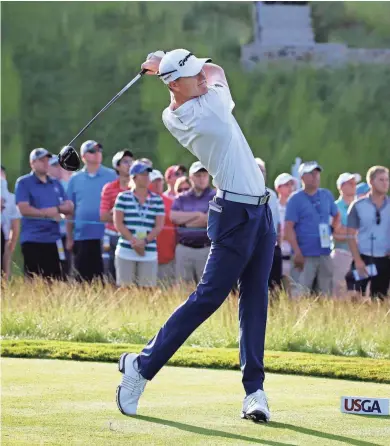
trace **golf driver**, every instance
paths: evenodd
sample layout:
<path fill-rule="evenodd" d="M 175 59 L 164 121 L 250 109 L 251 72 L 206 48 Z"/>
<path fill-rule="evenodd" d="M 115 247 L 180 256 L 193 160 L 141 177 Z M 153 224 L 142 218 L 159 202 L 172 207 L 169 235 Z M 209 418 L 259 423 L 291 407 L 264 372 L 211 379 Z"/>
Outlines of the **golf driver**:
<path fill-rule="evenodd" d="M 80 167 L 81 163 L 80 158 L 77 152 L 71 145 L 97 118 L 100 115 L 105 111 L 125 92 L 148 71 L 144 69 L 139 72 L 137 76 L 133 79 L 118 93 L 107 103 L 103 109 L 98 112 L 67 145 L 62 148 L 58 156 L 59 163 L 64 170 L 73 171 L 77 171 Z"/>

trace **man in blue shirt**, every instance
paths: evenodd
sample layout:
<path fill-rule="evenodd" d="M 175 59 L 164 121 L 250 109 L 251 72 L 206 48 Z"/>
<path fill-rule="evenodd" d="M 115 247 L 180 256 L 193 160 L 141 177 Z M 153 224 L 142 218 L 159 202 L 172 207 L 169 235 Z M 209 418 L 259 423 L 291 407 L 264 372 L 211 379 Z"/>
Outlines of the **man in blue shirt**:
<path fill-rule="evenodd" d="M 73 211 L 73 204 L 68 198 L 62 186 L 59 181 L 48 176 L 49 160 L 52 156 L 45 148 L 39 148 L 33 150 L 30 154 L 31 173 L 17 179 L 15 188 L 16 202 L 22 215 L 22 222 L 20 239 L 24 261 L 24 271 L 26 276 L 40 275 L 46 278 L 55 278 L 59 279 L 63 276 L 61 266 L 61 261 L 64 257 L 64 249 L 59 228 L 60 214 L 70 215 Z"/>
<path fill-rule="evenodd" d="M 356 270 L 358 277 L 355 277 L 355 283 L 348 281 L 348 289 L 354 289 L 365 294 L 368 282 L 371 282 L 370 296 L 382 298 L 388 295 L 390 280 L 390 200 L 388 196 L 389 188 L 389 170 L 384 166 L 372 166 L 367 173 L 367 182 L 370 187 L 369 195 L 354 201 L 348 209 L 347 229 L 348 242 L 353 258 L 353 262 L 349 276 L 353 275 L 352 271 Z"/>
<path fill-rule="evenodd" d="M 319 188 L 322 167 L 315 161 L 301 164 L 299 171 L 303 184 L 303 189 L 292 195 L 287 202 L 285 225 L 285 234 L 294 251 L 293 266 L 291 274 L 292 279 L 303 288 L 293 290 L 293 294 L 304 293 L 308 290 L 328 294 L 332 294 L 333 271 L 332 262 L 330 256 L 331 251 L 330 228 L 331 217 L 333 217 L 332 227 L 339 227 L 340 216 L 332 194 L 329 190 Z M 316 282 L 317 288 L 313 288 Z"/>
<path fill-rule="evenodd" d="M 95 278 L 102 278 L 103 274 L 103 270 L 102 249 L 101 244 L 104 234 L 104 223 L 100 223 L 100 205 L 101 193 L 104 185 L 116 179 L 116 174 L 114 170 L 101 165 L 102 161 L 102 145 L 92 140 L 88 140 L 82 144 L 80 149 L 81 157 L 85 165 L 82 170 L 72 175 L 68 185 L 67 194 L 74 204 L 74 222 L 67 222 L 67 250 L 73 250 L 74 256 L 74 265 L 77 272 L 77 279 L 82 280 L 91 281 Z"/>

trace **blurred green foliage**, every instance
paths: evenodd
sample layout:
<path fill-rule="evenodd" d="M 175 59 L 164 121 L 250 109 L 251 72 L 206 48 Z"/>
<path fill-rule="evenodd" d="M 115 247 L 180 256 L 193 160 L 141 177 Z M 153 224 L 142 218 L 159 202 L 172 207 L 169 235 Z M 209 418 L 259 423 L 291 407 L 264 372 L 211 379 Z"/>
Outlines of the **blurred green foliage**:
<path fill-rule="evenodd" d="M 253 29 L 252 2 L 2 2 L 2 161 L 8 169 L 11 190 L 18 175 L 29 171 L 28 154 L 34 147 L 45 147 L 55 152 L 64 145 L 139 71 L 141 63 L 149 52 L 159 49 L 187 48 L 202 56 L 209 56 L 226 70 L 236 104 L 236 116 L 255 154 L 267 162 L 270 186 L 276 174 L 289 169 L 296 156 L 307 159 L 316 159 L 324 165 L 323 185 L 335 191 L 335 179 L 341 171 L 357 171 L 363 174 L 374 163 L 390 165 L 389 135 L 390 109 L 390 66 L 352 66 L 334 70 L 315 70 L 309 67 L 260 69 L 250 73 L 244 72 L 239 65 L 240 46 L 252 40 Z M 98 120 L 74 145 L 78 148 L 85 139 L 95 139 L 103 143 L 105 150 L 105 163 L 109 165 L 112 154 L 124 147 L 132 147 L 137 155 L 150 157 L 158 168 L 163 169 L 174 162 L 188 164 L 193 161 L 192 155 L 181 147 L 166 130 L 161 121 L 161 113 L 169 99 L 167 90 L 158 79 L 146 78 L 139 82 Z M 344 41 L 350 46 L 390 47 L 389 4 L 377 2 L 313 2 L 313 21 L 318 41 Z"/>

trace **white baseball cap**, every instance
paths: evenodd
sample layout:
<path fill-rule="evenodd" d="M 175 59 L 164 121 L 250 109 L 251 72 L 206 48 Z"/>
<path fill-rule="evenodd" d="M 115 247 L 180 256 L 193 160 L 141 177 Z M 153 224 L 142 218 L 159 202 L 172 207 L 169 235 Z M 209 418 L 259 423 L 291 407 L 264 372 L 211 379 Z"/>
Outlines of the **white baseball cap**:
<path fill-rule="evenodd" d="M 37 148 L 33 150 L 32 150 L 29 157 L 30 162 L 40 159 L 44 158 L 45 157 L 52 158 L 53 155 L 46 149 L 44 148 Z"/>
<path fill-rule="evenodd" d="M 164 177 L 163 174 L 158 170 L 157 169 L 153 169 L 151 173 L 150 171 L 149 178 L 151 183 L 152 182 L 158 179 L 162 179 L 163 181 Z"/>
<path fill-rule="evenodd" d="M 296 179 L 291 175 L 287 173 L 282 173 L 275 178 L 274 185 L 275 189 L 276 189 L 280 186 L 287 184 L 290 181 L 294 181 L 294 183 L 297 183 Z"/>
<path fill-rule="evenodd" d="M 341 173 L 336 182 L 337 188 L 340 189 L 343 184 L 348 181 L 352 179 L 355 179 L 356 183 L 359 183 L 361 180 L 361 175 L 357 173 L 352 174 L 352 173 L 347 172 L 345 173 Z"/>
<path fill-rule="evenodd" d="M 323 168 L 315 161 L 308 161 L 310 162 L 305 162 L 300 165 L 298 169 L 298 172 L 301 178 L 304 174 L 308 173 L 311 173 L 312 171 L 317 169 L 322 172 L 323 170 Z"/>
<path fill-rule="evenodd" d="M 195 161 L 191 166 L 189 170 L 189 174 L 192 175 L 198 172 L 203 169 L 204 170 L 208 171 L 207 170 L 202 164 L 200 161 Z"/>
<path fill-rule="evenodd" d="M 113 156 L 112 161 L 112 165 L 115 170 L 117 169 L 122 159 L 126 156 L 133 158 L 133 154 L 129 149 L 125 149 L 123 150 L 118 152 Z"/>
<path fill-rule="evenodd" d="M 176 49 L 165 54 L 160 63 L 158 76 L 162 79 L 165 84 L 167 84 L 181 77 L 189 77 L 197 75 L 202 69 L 205 63 L 211 62 L 211 58 L 198 58 L 191 52 L 185 49 Z"/>

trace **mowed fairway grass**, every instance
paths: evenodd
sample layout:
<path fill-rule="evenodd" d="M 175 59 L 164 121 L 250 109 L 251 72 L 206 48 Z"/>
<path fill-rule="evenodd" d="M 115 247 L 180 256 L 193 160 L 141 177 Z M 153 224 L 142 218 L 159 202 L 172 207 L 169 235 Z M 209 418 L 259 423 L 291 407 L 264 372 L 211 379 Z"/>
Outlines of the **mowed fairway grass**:
<path fill-rule="evenodd" d="M 240 371 L 234 371 L 165 367 L 145 389 L 137 417 L 126 417 L 120 414 L 115 403 L 115 390 L 120 377 L 115 364 L 54 360 L 2 358 L 2 444 L 103 445 L 238 445 L 258 444 L 269 445 L 388 445 L 390 436 L 390 417 L 372 417 L 340 414 L 340 395 L 390 397 L 390 385 L 328 379 L 271 374 L 267 374 L 266 387 L 269 397 L 273 420 L 267 425 L 259 425 L 239 418 L 243 393 Z"/>

